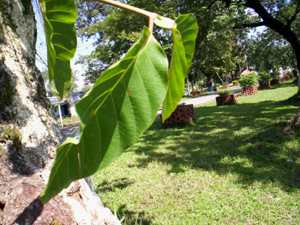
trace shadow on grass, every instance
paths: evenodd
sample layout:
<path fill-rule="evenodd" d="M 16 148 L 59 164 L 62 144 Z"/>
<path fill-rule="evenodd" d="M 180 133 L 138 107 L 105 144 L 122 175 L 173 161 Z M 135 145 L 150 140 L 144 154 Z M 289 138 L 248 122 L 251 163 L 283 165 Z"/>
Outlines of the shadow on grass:
<path fill-rule="evenodd" d="M 146 216 L 145 213 L 146 212 L 138 212 L 132 211 L 127 209 L 126 205 L 123 205 L 118 208 L 117 213 L 118 218 L 121 219 L 122 224 L 125 225 L 148 225 L 152 224 L 151 221 L 151 219 Z"/>
<path fill-rule="evenodd" d="M 96 192 L 98 193 L 102 193 L 114 191 L 116 189 L 123 189 L 134 183 L 135 182 L 126 178 L 122 178 L 120 179 L 114 180 L 110 182 L 105 181 L 96 186 Z"/>
<path fill-rule="evenodd" d="M 239 176 L 237 180 L 241 185 L 248 185 L 256 181 L 265 183 L 272 182 L 279 183 L 283 190 L 288 191 L 292 191 L 300 187 L 300 165 L 299 161 L 300 153 L 300 143 L 299 138 L 286 136 L 282 132 L 286 120 L 295 114 L 299 109 L 292 107 L 286 106 L 281 103 L 268 101 L 258 103 L 219 107 L 202 107 L 197 110 L 197 116 L 196 125 L 192 127 L 167 129 L 157 129 L 157 125 L 148 132 L 134 149 L 140 156 L 137 167 L 147 167 L 148 164 L 154 161 L 158 161 L 167 164 L 171 166 L 170 173 L 178 173 L 182 172 L 187 168 L 214 171 L 220 174 L 233 173 Z"/>
<path fill-rule="evenodd" d="M 289 104 L 292 105 L 296 106 L 300 106 L 300 94 L 298 93 L 294 95 L 288 99 L 281 102 L 280 103 L 280 104 L 285 105 Z"/>

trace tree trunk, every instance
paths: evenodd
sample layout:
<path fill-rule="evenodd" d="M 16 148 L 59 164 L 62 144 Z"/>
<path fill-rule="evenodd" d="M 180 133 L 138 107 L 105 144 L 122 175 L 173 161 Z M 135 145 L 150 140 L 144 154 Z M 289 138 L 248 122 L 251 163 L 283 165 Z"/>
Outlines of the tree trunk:
<path fill-rule="evenodd" d="M 49 112 L 49 107 L 40 73 L 35 66 L 35 50 L 36 28 L 33 11 L 30 0 L 0 0 L 0 221 L 0 225 L 19 224 L 63 224 L 67 225 L 78 224 L 96 224 L 119 224 L 116 218 L 114 218 L 109 210 L 103 207 L 99 199 L 91 190 L 85 181 L 76 182 L 68 189 L 45 205 L 42 205 L 38 198 L 47 180 L 57 145 L 61 142 L 60 132 Z"/>

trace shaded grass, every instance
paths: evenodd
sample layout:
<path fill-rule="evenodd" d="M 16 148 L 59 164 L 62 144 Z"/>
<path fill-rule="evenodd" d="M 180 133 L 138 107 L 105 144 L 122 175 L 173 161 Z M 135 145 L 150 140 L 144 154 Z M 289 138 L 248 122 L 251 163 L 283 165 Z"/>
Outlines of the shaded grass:
<path fill-rule="evenodd" d="M 261 91 L 256 96 L 242 97 L 238 100 L 240 105 L 216 107 L 214 103 L 210 103 L 197 109 L 197 116 L 196 125 L 192 127 L 168 129 L 160 129 L 158 123 L 142 137 L 139 143 L 134 146 L 109 167 L 99 172 L 93 179 L 98 188 L 98 192 L 104 203 L 118 214 L 120 218 L 124 218 L 123 224 L 244 224 L 300 224 L 300 145 L 299 136 L 286 136 L 281 132 L 287 120 L 300 109 L 296 106 L 288 104 L 284 101 L 296 93 L 297 88 L 285 85 L 276 89 Z"/>

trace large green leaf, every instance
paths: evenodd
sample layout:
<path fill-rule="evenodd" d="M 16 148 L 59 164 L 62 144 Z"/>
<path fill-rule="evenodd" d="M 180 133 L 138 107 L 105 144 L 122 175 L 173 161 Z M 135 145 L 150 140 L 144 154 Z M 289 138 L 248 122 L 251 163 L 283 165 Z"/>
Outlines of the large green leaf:
<path fill-rule="evenodd" d="M 196 40 L 198 34 L 198 30 L 199 30 L 197 21 L 196 17 L 192 14 L 183 14 L 185 15 L 181 15 L 176 19 L 177 29 L 180 32 L 185 50 L 186 59 L 187 59 L 188 66 L 189 68 L 191 64 L 193 59 L 195 50 Z"/>
<path fill-rule="evenodd" d="M 92 89 L 77 105 L 77 111 L 82 122 L 82 131 L 79 143 L 69 140 L 59 148 L 47 187 L 41 198 L 44 203 L 70 184 L 74 180 L 91 175 L 99 168 L 107 165 L 131 145 L 136 142 L 139 137 L 153 122 L 162 103 L 167 91 L 168 60 L 160 45 L 155 39 L 148 29 L 145 29 L 140 40 L 134 45 L 120 62 L 114 65 L 101 75 Z"/>
<path fill-rule="evenodd" d="M 63 189 L 69 186 L 72 181 L 82 178 L 81 165 L 79 152 L 80 152 L 79 148 L 78 141 L 74 139 L 67 139 L 57 150 L 56 154 L 56 158 L 50 175 L 46 189 L 42 194 L 40 198 L 45 203 L 49 201 L 53 197 Z"/>
<path fill-rule="evenodd" d="M 191 14 L 186 14 L 184 15 L 180 15 L 176 20 L 176 25 L 173 29 L 173 45 L 171 63 L 169 71 L 168 78 L 169 82 L 167 95 L 163 105 L 163 109 L 162 118 L 164 122 L 172 113 L 176 108 L 182 97 L 184 93 L 185 79 L 193 59 L 195 48 L 196 39 L 198 31 L 198 26 L 196 18 Z"/>
<path fill-rule="evenodd" d="M 75 5 L 74 0 L 42 0 L 42 7 L 44 16 L 48 58 L 48 64 L 49 78 L 51 82 L 54 82 L 56 88 L 60 96 L 63 97 L 64 93 L 68 92 L 71 86 L 72 74 L 70 65 L 70 61 L 73 57 L 75 53 L 76 49 L 77 42 L 76 37 L 76 32 L 74 26 L 77 16 L 76 6 Z"/>

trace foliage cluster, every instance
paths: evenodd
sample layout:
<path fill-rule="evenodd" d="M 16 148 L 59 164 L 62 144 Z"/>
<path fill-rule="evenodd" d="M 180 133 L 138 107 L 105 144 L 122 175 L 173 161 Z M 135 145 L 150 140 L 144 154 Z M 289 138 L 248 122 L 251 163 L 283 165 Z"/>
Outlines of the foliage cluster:
<path fill-rule="evenodd" d="M 276 33 L 272 31 L 265 31 L 265 32 L 257 34 L 257 37 L 253 39 L 248 41 L 247 55 L 248 61 L 250 65 L 259 71 L 272 71 L 273 74 L 279 73 L 280 68 L 286 69 L 287 68 L 296 68 L 296 59 L 293 52 L 288 43 L 284 40 L 282 40 L 282 37 Z"/>
<path fill-rule="evenodd" d="M 257 73 L 253 71 L 254 72 L 250 72 L 246 74 L 242 75 L 241 76 L 239 80 L 239 82 L 242 88 L 243 87 L 249 87 L 256 86 L 258 83 L 258 77 Z"/>
<path fill-rule="evenodd" d="M 260 71 L 258 75 L 259 81 L 265 82 L 269 82 L 272 78 L 272 77 L 269 73 L 265 71 L 261 71 L 261 73 Z"/>
<path fill-rule="evenodd" d="M 241 38 L 245 36 L 245 32 L 232 29 L 232 18 L 236 14 L 235 10 L 225 8 L 221 1 L 216 1 L 213 5 L 211 1 L 205 1 L 201 0 L 196 3 L 190 0 L 178 1 L 174 1 L 166 0 L 162 1 L 150 0 L 128 0 L 129 4 L 142 7 L 149 10 L 153 10 L 166 16 L 171 17 L 189 12 L 193 12 L 196 17 L 200 27 L 201 32 L 198 33 L 195 57 L 188 78 L 193 83 L 206 77 L 222 77 L 231 72 L 237 70 L 237 65 L 242 68 L 245 60 L 242 54 L 244 53 L 243 48 L 239 44 Z M 82 2 L 79 7 L 81 17 L 78 21 L 78 25 L 81 36 L 85 38 L 92 37 L 95 41 L 96 50 L 89 56 L 82 58 L 81 61 L 89 65 L 87 72 L 87 79 L 94 82 L 100 71 L 104 70 L 107 66 L 119 59 L 124 53 L 130 44 L 136 40 L 138 31 L 143 25 L 144 19 L 134 15 L 133 16 L 121 10 L 105 7 L 92 2 Z M 169 56 L 172 43 L 170 35 L 164 34 L 158 29 L 153 30 L 162 44 Z M 103 20 L 95 20 L 100 17 Z"/>
<path fill-rule="evenodd" d="M 219 79 L 225 79 L 230 75 L 232 79 L 236 79 L 241 71 L 247 66 L 251 66 L 257 70 L 262 70 L 278 72 L 280 68 L 296 67 L 296 58 L 290 45 L 281 35 L 270 29 L 263 29 L 259 32 L 250 32 L 254 35 L 249 35 L 249 30 L 261 25 L 260 21 L 262 20 L 258 14 L 254 14 L 249 10 L 245 10 L 253 3 L 258 1 L 252 1 L 200 0 L 196 2 L 191 0 L 174 1 L 168 0 L 159 1 L 153 0 L 128 0 L 127 3 L 158 12 L 169 17 L 173 17 L 177 14 L 191 12 L 196 16 L 201 30 L 198 35 L 197 39 L 196 56 L 189 74 L 189 80 L 193 83 L 198 80 L 207 78 L 213 78 L 217 81 L 223 82 Z M 80 32 L 83 37 L 94 37 L 96 49 L 91 55 L 82 59 L 89 67 L 86 78 L 93 82 L 99 73 L 96 71 L 101 71 L 124 54 L 129 45 L 136 40 L 136 34 L 143 24 L 143 19 L 135 16 L 129 15 L 126 12 L 108 7 L 104 7 L 100 4 L 92 2 L 81 1 L 80 8 L 80 13 L 81 17 L 78 21 L 78 25 Z M 271 17 L 288 26 L 299 36 L 299 28 L 300 18 L 299 9 L 297 1 L 281 2 L 283 1 L 264 1 L 260 3 L 269 13 Z M 171 43 L 170 35 L 162 35 L 157 28 L 155 31 L 160 41 L 165 49 L 170 49 Z M 101 17 L 101 21 L 96 19 Z"/>
<path fill-rule="evenodd" d="M 221 96 L 227 96 L 232 94 L 232 91 L 228 90 L 221 90 L 223 91 L 219 91 L 218 94 Z"/>
<path fill-rule="evenodd" d="M 234 86 L 240 85 L 239 84 L 239 80 L 233 80 L 232 82 Z"/>
<path fill-rule="evenodd" d="M 266 89 L 271 87 L 271 84 L 272 76 L 270 75 L 271 74 L 265 71 L 261 71 L 258 75 L 259 83 L 259 87 L 262 89 L 266 88 Z"/>

